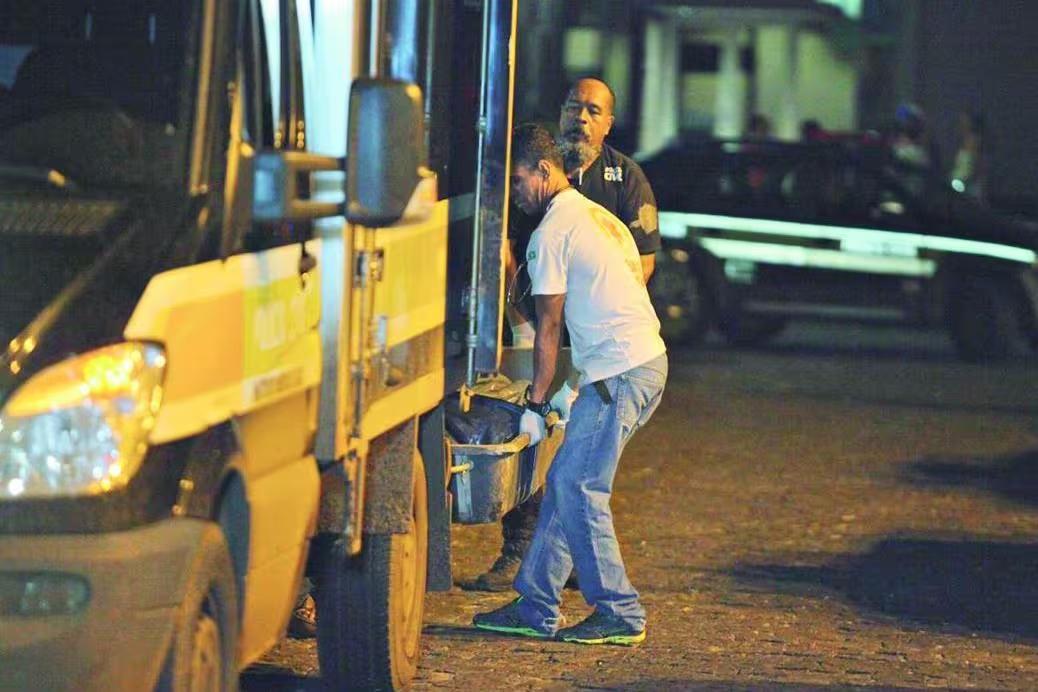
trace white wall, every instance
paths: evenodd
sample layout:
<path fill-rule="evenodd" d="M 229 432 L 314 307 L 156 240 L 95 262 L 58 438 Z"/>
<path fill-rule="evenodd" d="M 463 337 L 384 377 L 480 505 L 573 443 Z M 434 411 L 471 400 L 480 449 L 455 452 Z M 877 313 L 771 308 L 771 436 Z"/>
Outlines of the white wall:
<path fill-rule="evenodd" d="M 801 120 L 812 118 L 817 119 L 824 128 L 832 130 L 854 130 L 858 128 L 857 108 L 858 73 L 856 66 L 834 51 L 829 41 L 821 34 L 801 30 L 798 50 L 800 65 L 797 92 L 797 103 Z"/>
<path fill-rule="evenodd" d="M 718 77 L 716 73 L 684 73 L 681 82 L 682 96 L 682 129 L 712 132 L 715 121 L 715 109 L 717 101 Z"/>
<path fill-rule="evenodd" d="M 644 44 L 645 48 L 645 75 L 654 75 L 642 82 L 641 106 L 637 152 L 641 154 L 649 154 L 668 144 L 678 132 L 679 83 L 679 33 L 675 24 L 654 20 L 646 23 Z"/>
<path fill-rule="evenodd" d="M 834 130 L 854 130 L 858 124 L 856 108 L 858 84 L 857 66 L 852 61 L 835 51 L 825 35 L 805 29 L 798 30 L 795 40 L 796 67 L 791 69 L 791 27 L 784 25 L 760 26 L 754 34 L 743 34 L 740 45 L 755 34 L 756 70 L 753 76 L 738 71 L 729 90 L 742 95 L 745 111 L 740 123 L 739 135 L 752 111 L 766 115 L 772 122 L 774 135 L 787 139 L 797 139 L 801 121 L 811 118 L 818 120 L 824 128 Z M 718 106 L 722 80 L 719 73 L 685 73 L 681 76 L 680 97 L 683 129 L 714 130 L 719 116 Z M 724 33 L 717 31 L 687 35 L 686 40 L 723 46 Z M 728 113 L 723 134 L 729 135 L 732 115 Z M 748 102 L 751 91 L 755 94 L 753 103 Z M 789 84 L 796 84 L 791 94 Z"/>

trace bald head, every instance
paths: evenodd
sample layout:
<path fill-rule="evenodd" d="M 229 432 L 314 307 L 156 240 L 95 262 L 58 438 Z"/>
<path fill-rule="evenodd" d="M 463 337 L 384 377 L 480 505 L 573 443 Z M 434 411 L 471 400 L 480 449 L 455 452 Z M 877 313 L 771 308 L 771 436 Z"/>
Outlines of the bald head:
<path fill-rule="evenodd" d="M 587 166 L 599 155 L 606 137 L 610 131 L 614 121 L 613 111 L 615 104 L 615 97 L 609 86 L 601 80 L 594 78 L 584 78 L 575 82 L 570 89 L 560 111 L 560 145 L 567 163 L 567 170 L 571 169 L 575 164 L 579 167 Z"/>
<path fill-rule="evenodd" d="M 584 93 L 594 95 L 608 109 L 608 113 L 612 116 L 615 106 L 615 94 L 609 85 L 602 80 L 594 77 L 587 77 L 576 80 L 571 86 L 567 93 L 567 99 L 576 94 Z"/>

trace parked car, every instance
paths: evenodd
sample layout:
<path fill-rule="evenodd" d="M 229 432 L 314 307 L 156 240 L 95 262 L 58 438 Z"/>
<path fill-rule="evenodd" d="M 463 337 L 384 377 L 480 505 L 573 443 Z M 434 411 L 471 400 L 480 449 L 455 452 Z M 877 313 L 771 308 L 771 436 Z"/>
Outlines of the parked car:
<path fill-rule="evenodd" d="M 756 344 L 778 334 L 790 319 L 805 317 L 888 321 L 946 327 L 960 355 L 967 360 L 992 359 L 1025 352 L 1038 343 L 1037 223 L 998 213 L 957 192 L 933 174 L 896 162 L 884 146 L 862 142 L 801 143 L 709 140 L 672 146 L 640 162 L 657 193 L 663 246 L 650 290 L 672 341 L 696 342 L 714 327 L 731 343 Z"/>

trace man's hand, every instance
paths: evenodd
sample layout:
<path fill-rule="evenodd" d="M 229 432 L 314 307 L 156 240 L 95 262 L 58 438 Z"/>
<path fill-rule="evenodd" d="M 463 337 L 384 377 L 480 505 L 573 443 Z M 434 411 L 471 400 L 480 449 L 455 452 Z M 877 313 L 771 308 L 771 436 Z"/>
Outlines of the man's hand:
<path fill-rule="evenodd" d="M 550 401 L 551 408 L 559 413 L 560 423 L 568 421 L 573 403 L 577 398 L 579 391 L 570 387 L 569 382 L 564 382 L 562 386 L 553 396 Z"/>
<path fill-rule="evenodd" d="M 528 409 L 523 412 L 519 422 L 519 433 L 527 433 L 530 437 L 530 446 L 533 446 L 543 439 L 546 434 L 546 426 L 545 419 L 534 411 Z"/>

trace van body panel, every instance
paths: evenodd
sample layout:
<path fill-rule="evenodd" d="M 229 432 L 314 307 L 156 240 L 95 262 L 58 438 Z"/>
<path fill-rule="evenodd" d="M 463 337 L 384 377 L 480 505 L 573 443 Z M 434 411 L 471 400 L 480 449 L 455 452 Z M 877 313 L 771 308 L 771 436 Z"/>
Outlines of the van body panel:
<path fill-rule="evenodd" d="M 317 269 L 303 277 L 298 272 L 301 250 L 296 244 L 175 269 L 155 276 L 150 282 L 124 330 L 125 339 L 153 341 L 164 344 L 168 361 L 163 404 L 149 440 L 156 444 L 196 434 L 209 427 L 292 394 L 318 386 L 320 375 L 320 343 L 316 331 L 320 312 Z M 319 252 L 319 241 L 310 242 L 311 252 Z"/>

